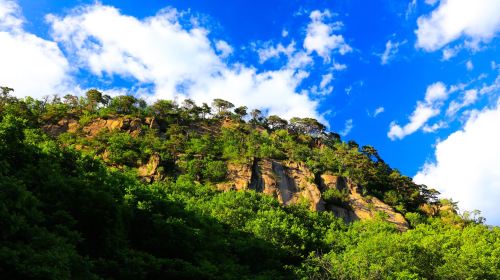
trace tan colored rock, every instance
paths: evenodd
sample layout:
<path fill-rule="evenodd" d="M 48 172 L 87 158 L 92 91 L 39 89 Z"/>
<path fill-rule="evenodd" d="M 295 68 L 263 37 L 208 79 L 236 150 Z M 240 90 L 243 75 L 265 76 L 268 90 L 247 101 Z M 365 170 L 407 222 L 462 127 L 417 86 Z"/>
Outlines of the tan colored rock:
<path fill-rule="evenodd" d="M 157 154 L 153 154 L 150 158 L 147 164 L 143 165 L 138 168 L 138 176 L 142 178 L 144 181 L 148 182 L 152 182 L 158 180 L 161 176 L 162 175 L 158 173 L 158 168 L 161 161 L 161 157 Z"/>
<path fill-rule="evenodd" d="M 295 190 L 298 192 L 299 198 L 305 198 L 310 204 L 311 210 L 318 211 L 323 211 L 325 208 L 324 202 L 321 198 L 321 192 L 317 185 L 316 185 L 314 181 L 315 177 L 313 173 L 302 163 L 290 162 L 286 162 L 286 174 L 292 181 L 295 186 Z"/>
<path fill-rule="evenodd" d="M 328 210 L 348 222 L 373 219 L 383 215 L 387 221 L 394 224 L 401 230 L 408 230 L 408 224 L 402 215 L 376 197 L 367 198 L 362 195 L 361 187 L 345 177 L 326 174 L 321 175 L 319 187 L 315 182 L 315 176 L 304 164 L 290 161 L 283 162 L 269 159 L 254 159 L 253 164 L 228 164 L 227 182 L 216 185 L 222 191 L 251 189 L 275 197 L 281 204 L 286 205 L 298 203 L 306 199 L 310 204 L 311 210 L 318 211 Z M 326 205 L 322 198 L 322 192 L 334 188 L 340 191 L 347 190 L 349 207 L 342 207 L 335 205 Z"/>
<path fill-rule="evenodd" d="M 218 184 L 217 187 L 220 190 L 228 191 L 229 190 L 247 190 L 251 184 L 252 172 L 252 166 L 248 164 L 234 163 L 228 163 L 227 170 L 227 181 L 223 183 Z"/>
<path fill-rule="evenodd" d="M 155 117 L 147 117 L 145 118 L 145 122 L 149 127 L 151 129 L 159 129 L 159 125 L 158 122 L 157 122 Z"/>
<path fill-rule="evenodd" d="M 273 196 L 283 205 L 287 205 L 297 203 L 303 199 L 307 200 L 310 204 L 312 210 L 319 211 L 324 210 L 324 203 L 321 199 L 321 192 L 314 183 L 314 174 L 307 169 L 304 165 L 292 162 L 283 162 L 267 159 L 263 159 L 254 162 L 252 170 L 252 176 L 250 188 L 263 193 Z"/>
<path fill-rule="evenodd" d="M 141 127 L 142 123 L 140 119 L 137 118 L 121 117 L 120 118 L 110 119 L 105 119 L 99 118 L 94 120 L 83 128 L 83 131 L 91 137 L 95 136 L 103 130 L 113 131 L 114 130 L 119 130 L 126 131 L 134 137 L 138 136 L 141 131 Z"/>

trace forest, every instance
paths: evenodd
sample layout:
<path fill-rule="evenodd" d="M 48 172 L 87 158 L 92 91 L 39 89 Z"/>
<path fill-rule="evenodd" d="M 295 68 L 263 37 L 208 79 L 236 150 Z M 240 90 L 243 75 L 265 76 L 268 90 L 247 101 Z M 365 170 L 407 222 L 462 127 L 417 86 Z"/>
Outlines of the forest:
<path fill-rule="evenodd" d="M 486 225 L 478 210 L 461 211 L 453 200 L 441 197 L 431 186 L 419 185 L 386 163 L 373 146 L 360 146 L 354 140 L 346 141 L 313 118 L 294 118 L 287 120 L 245 107 L 236 107 L 228 101 L 216 99 L 210 104 L 198 104 L 188 99 L 182 101 L 160 100 L 151 103 L 129 95 L 111 97 L 93 88 L 81 96 L 48 97 L 41 99 L 14 97 L 12 88 L 2 87 L 0 93 L 0 279 L 500 279 L 500 228 Z M 278 187 L 275 195 L 266 193 L 267 183 L 274 175 L 260 174 L 266 183 L 257 183 L 252 166 L 268 162 L 283 165 L 286 172 L 296 165 L 304 184 L 319 191 L 316 195 L 306 196 L 301 186 L 286 200 Z M 371 210 L 369 218 L 350 219 L 338 215 L 339 211 L 358 213 L 351 188 L 322 187 L 318 180 L 325 174 L 345 181 L 359 189 L 359 199 L 383 204 L 390 212 Z M 404 227 L 396 226 L 387 216 L 396 214 L 403 219 Z M 247 169 L 235 173 L 234 166 L 247 166 L 253 174 L 243 176 Z M 311 198 L 317 198 L 316 204 L 311 204 Z"/>

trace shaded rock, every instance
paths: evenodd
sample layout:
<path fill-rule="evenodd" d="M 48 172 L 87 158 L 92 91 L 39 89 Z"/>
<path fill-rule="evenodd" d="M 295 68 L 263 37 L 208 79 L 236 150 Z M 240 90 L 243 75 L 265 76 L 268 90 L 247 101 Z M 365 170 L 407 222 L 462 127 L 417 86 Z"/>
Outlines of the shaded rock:
<path fill-rule="evenodd" d="M 364 197 L 361 193 L 361 187 L 350 180 L 340 176 L 338 176 L 323 174 L 321 177 L 321 186 L 324 191 L 331 187 L 341 191 L 347 188 L 349 193 L 349 202 L 350 210 L 336 205 L 331 205 L 327 206 L 327 209 L 333 211 L 337 216 L 342 218 L 347 222 L 352 222 L 358 220 L 365 220 L 374 219 L 382 215 L 387 221 L 396 225 L 400 231 L 408 229 L 409 225 L 402 215 L 376 197 Z"/>
<path fill-rule="evenodd" d="M 323 173 L 318 179 L 318 184 L 315 183 L 315 176 L 304 164 L 290 161 L 283 162 L 269 159 L 254 159 L 252 164 L 238 164 L 232 163 L 228 164 L 227 181 L 216 186 L 222 191 L 251 189 L 275 197 L 281 204 L 286 205 L 299 203 L 305 200 L 310 204 L 311 211 L 331 211 L 338 217 L 349 223 L 358 220 L 368 220 L 380 217 L 395 225 L 401 230 L 408 230 L 408 224 L 402 215 L 398 213 L 391 207 L 375 197 L 363 197 L 362 188 L 347 178 Z M 321 194 L 329 189 L 334 189 L 347 193 L 348 197 L 347 206 L 326 204 Z"/>
<path fill-rule="evenodd" d="M 46 133 L 51 136 L 56 137 L 63 133 L 68 132 L 76 132 L 79 127 L 79 123 L 76 120 L 72 119 L 62 119 L 56 124 L 49 124 L 42 126 L 42 130 Z"/>
<path fill-rule="evenodd" d="M 290 162 L 283 163 L 278 161 L 266 159 L 262 159 L 254 163 L 252 170 L 252 176 L 250 188 L 255 190 L 272 196 L 278 199 L 278 201 L 284 205 L 294 204 L 304 199 L 308 201 L 312 210 L 320 211 L 324 209 L 324 203 L 321 199 L 321 193 L 314 181 L 314 174 L 301 164 Z"/>

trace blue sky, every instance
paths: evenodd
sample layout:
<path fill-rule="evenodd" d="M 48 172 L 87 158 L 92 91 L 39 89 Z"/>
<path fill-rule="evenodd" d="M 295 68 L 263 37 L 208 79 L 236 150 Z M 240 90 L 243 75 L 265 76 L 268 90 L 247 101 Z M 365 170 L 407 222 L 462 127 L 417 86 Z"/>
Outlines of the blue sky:
<path fill-rule="evenodd" d="M 372 144 L 387 162 L 420 183 L 425 183 L 457 201 L 463 209 L 482 209 L 489 223 L 500 224 L 500 211 L 494 206 L 500 198 L 500 149 L 494 144 L 500 139 L 498 97 L 500 90 L 500 55 L 498 35 L 500 31 L 500 4 L 498 0 L 476 0 L 340 1 L 56 1 L 0 0 L 0 84 L 14 87 L 18 96 L 38 96 L 72 93 L 79 94 L 94 86 L 110 94 L 133 94 L 152 101 L 158 98 L 192 98 L 201 103 L 219 97 L 288 118 L 292 116 L 313 116 L 328 124 L 331 131 L 340 132 L 345 140 L 354 139 L 361 145 Z"/>

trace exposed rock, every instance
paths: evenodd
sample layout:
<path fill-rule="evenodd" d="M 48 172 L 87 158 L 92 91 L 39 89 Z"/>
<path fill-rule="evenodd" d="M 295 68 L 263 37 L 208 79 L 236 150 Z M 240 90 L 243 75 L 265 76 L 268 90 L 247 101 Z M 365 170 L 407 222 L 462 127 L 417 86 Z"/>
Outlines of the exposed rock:
<path fill-rule="evenodd" d="M 147 164 L 144 165 L 138 168 L 138 176 L 142 178 L 143 181 L 150 182 L 157 181 L 161 178 L 161 174 L 158 172 L 158 168 L 161 161 L 161 157 L 157 154 L 153 154 L 150 158 Z"/>
<path fill-rule="evenodd" d="M 149 127 L 151 129 L 158 129 L 160 128 L 158 122 L 157 122 L 155 117 L 147 117 L 145 118 L 145 122 Z"/>
<path fill-rule="evenodd" d="M 137 118 L 121 117 L 122 118 L 109 119 L 105 119 L 99 118 L 94 120 L 89 124 L 84 127 L 83 130 L 86 133 L 91 137 L 95 136 L 104 129 L 111 131 L 115 130 L 119 130 L 126 131 L 135 137 L 139 135 L 141 131 L 141 124 L 142 124 L 141 120 Z"/>
<path fill-rule="evenodd" d="M 317 185 L 314 182 L 315 175 L 302 163 L 290 162 L 286 162 L 286 175 L 290 178 L 292 183 L 288 184 L 295 186 L 295 191 L 299 192 L 299 197 L 305 198 L 310 204 L 311 209 L 317 211 L 321 211 L 325 210 L 325 204 L 321 197 L 321 192 Z"/>
<path fill-rule="evenodd" d="M 341 191 L 347 188 L 349 192 L 349 205 L 351 209 L 346 209 L 336 206 L 330 206 L 326 208 L 331 210 L 338 216 L 343 218 L 346 222 L 351 222 L 357 220 L 362 220 L 373 219 L 377 217 L 377 215 L 384 215 L 387 221 L 396 225 L 401 230 L 406 230 L 409 226 L 407 222 L 401 214 L 396 212 L 393 208 L 386 204 L 376 197 L 367 198 L 361 195 L 361 187 L 350 180 L 343 177 L 325 174 L 321 175 L 321 181 L 322 189 L 325 190 L 329 188 L 335 188 Z"/>
<path fill-rule="evenodd" d="M 283 163 L 278 161 L 266 159 L 262 159 L 257 162 L 254 162 L 250 188 L 259 191 L 277 198 L 280 203 L 287 205 L 297 203 L 302 199 L 309 201 L 312 210 L 324 210 L 324 203 L 321 199 L 320 191 L 314 183 L 314 174 L 308 170 L 305 166 L 296 163 L 290 162 Z"/>
<path fill-rule="evenodd" d="M 72 119 L 62 119 L 56 124 L 48 124 L 43 126 L 42 129 L 46 133 L 51 136 L 56 137 L 63 133 L 68 132 L 75 132 L 79 128 L 79 124 L 76 120 Z"/>
<path fill-rule="evenodd" d="M 247 164 L 232 163 L 228 163 L 227 170 L 227 182 L 221 183 L 217 185 L 218 189 L 226 191 L 231 190 L 244 190 L 248 189 L 251 183 L 252 173 L 252 167 Z"/>
<path fill-rule="evenodd" d="M 328 210 L 348 222 L 360 220 L 374 219 L 382 215 L 387 221 L 396 225 L 401 230 L 408 229 L 408 224 L 402 215 L 376 197 L 367 198 L 362 195 L 361 187 L 345 177 L 323 174 L 319 178 L 319 184 L 315 184 L 315 176 L 304 164 L 288 161 L 283 162 L 269 159 L 254 159 L 252 164 L 240 164 L 232 163 L 228 164 L 227 182 L 216 185 L 222 191 L 251 189 L 274 197 L 283 205 L 295 204 L 305 200 L 309 202 L 311 210 L 318 211 Z M 348 207 L 343 207 L 339 205 L 327 205 L 322 198 L 322 193 L 329 189 L 335 189 L 348 192 Z"/>

